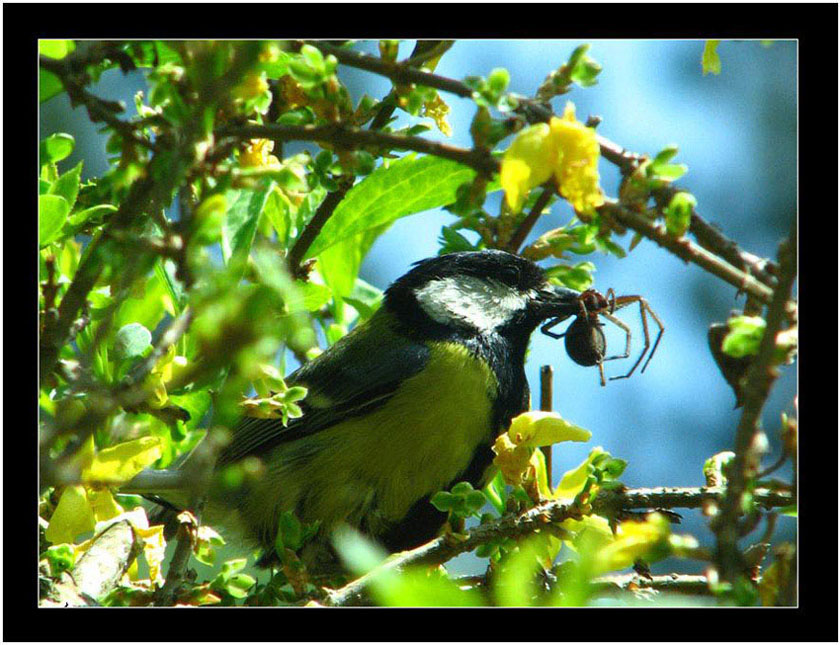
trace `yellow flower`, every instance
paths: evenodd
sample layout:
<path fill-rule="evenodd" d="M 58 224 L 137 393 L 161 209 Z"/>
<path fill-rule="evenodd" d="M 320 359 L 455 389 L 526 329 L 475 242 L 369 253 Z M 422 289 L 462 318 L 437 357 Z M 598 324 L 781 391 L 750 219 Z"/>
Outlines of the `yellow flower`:
<path fill-rule="evenodd" d="M 433 98 L 425 102 L 423 106 L 424 116 L 432 119 L 435 123 L 441 133 L 448 137 L 452 136 L 452 130 L 446 118 L 450 111 L 450 107 L 441 99 L 440 95 L 436 93 Z"/>
<path fill-rule="evenodd" d="M 143 469 L 158 459 L 161 454 L 160 439 L 153 437 L 146 437 L 122 443 L 96 452 L 92 436 L 90 435 L 74 459 L 74 463 L 79 467 L 82 485 L 67 486 L 62 493 L 45 534 L 46 539 L 53 543 L 71 542 L 80 534 L 94 529 L 95 523 L 110 519 L 123 513 L 122 507 L 117 503 L 109 489 L 104 485 L 117 485 L 127 482 Z"/>
<path fill-rule="evenodd" d="M 505 190 L 508 204 L 513 211 L 518 213 L 524 204 L 528 191 L 546 181 L 551 177 L 555 163 L 556 151 L 550 137 L 551 131 L 548 124 L 540 123 L 529 127 L 521 131 L 504 154 L 500 174 L 501 187 Z"/>
<path fill-rule="evenodd" d="M 565 441 L 585 442 L 591 438 L 591 432 L 570 423 L 554 412 L 538 411 L 531 411 L 521 414 L 513 419 L 508 433 L 513 439 L 515 443 L 521 446 L 534 447 L 546 446 Z"/>
<path fill-rule="evenodd" d="M 235 98 L 245 100 L 257 98 L 269 91 L 269 86 L 263 73 L 251 73 L 246 75 L 240 84 L 233 88 L 232 93 Z"/>
<path fill-rule="evenodd" d="M 501 471 L 506 482 L 513 485 L 535 482 L 542 497 L 551 497 L 543 456 L 535 448 L 565 441 L 588 441 L 592 433 L 569 423 L 553 412 L 531 411 L 522 414 L 513 419 L 509 430 L 497 439 L 492 448 L 497 455 L 494 461 Z"/>
<path fill-rule="evenodd" d="M 500 182 L 505 191 L 508 204 L 514 212 L 520 212 L 529 191 L 554 176 L 562 196 L 573 205 L 576 211 L 583 212 L 604 203 L 597 167 L 600 151 L 594 130 L 577 121 L 573 104 L 569 101 L 561 118 L 553 117 L 548 124 L 536 124 L 521 131 L 504 155 L 500 175 Z"/>
<path fill-rule="evenodd" d="M 274 148 L 274 142 L 267 139 L 253 139 L 246 147 L 245 151 L 240 153 L 239 159 L 241 167 L 271 167 L 280 165 L 278 158 L 270 153 Z"/>
<path fill-rule="evenodd" d="M 670 524 L 664 516 L 658 513 L 651 513 L 644 522 L 625 521 L 620 523 L 615 540 L 598 551 L 595 557 L 595 566 L 597 573 L 603 573 L 631 566 L 638 559 L 643 557 L 650 562 L 660 559 L 666 555 L 669 549 L 668 544 L 668 539 L 670 532 Z"/>
<path fill-rule="evenodd" d="M 600 186 L 597 165 L 600 154 L 600 150 L 594 130 L 577 121 L 575 117 L 575 106 L 568 101 L 562 118 L 552 118 L 550 124 L 551 134 L 560 153 L 558 157 L 558 164 L 555 168 L 555 176 L 560 189 L 560 193 L 579 212 L 584 212 L 590 208 L 603 205 L 604 199 Z"/>

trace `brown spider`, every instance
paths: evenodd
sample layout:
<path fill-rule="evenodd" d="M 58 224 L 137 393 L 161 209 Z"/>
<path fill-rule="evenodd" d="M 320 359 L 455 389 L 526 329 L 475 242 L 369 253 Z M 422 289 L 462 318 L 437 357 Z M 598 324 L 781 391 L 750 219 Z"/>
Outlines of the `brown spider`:
<path fill-rule="evenodd" d="M 631 345 L 631 330 L 626 324 L 613 315 L 615 311 L 638 301 L 644 336 L 644 349 L 627 374 L 609 378 L 615 380 L 630 377 L 641 362 L 651 345 L 646 312 L 649 313 L 660 329 L 641 372 L 645 371 L 657 348 L 665 327 L 644 298 L 638 295 L 615 296 L 614 290 L 610 288 L 605 296 L 596 290 L 589 289 L 581 293 L 579 298 L 580 312 L 564 333 L 556 334 L 550 331 L 555 326 L 560 323 L 562 319 L 554 319 L 549 321 L 540 328 L 543 333 L 557 339 L 565 336 L 565 345 L 568 356 L 577 363 L 584 366 L 598 365 L 599 369 L 601 385 L 606 386 L 603 363 L 610 360 L 629 358 Z M 623 354 L 606 357 L 606 340 L 598 316 L 602 316 L 622 329 L 626 335 L 626 346 Z"/>

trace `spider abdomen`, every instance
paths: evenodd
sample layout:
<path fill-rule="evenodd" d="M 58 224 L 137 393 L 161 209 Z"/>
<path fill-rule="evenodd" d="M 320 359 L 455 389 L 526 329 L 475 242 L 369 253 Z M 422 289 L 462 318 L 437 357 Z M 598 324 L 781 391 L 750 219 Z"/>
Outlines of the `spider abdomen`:
<path fill-rule="evenodd" d="M 568 355 L 576 363 L 583 366 L 592 366 L 601 363 L 604 359 L 606 352 L 606 339 L 599 322 L 592 321 L 585 316 L 580 316 L 574 320 L 565 333 L 565 347 Z"/>

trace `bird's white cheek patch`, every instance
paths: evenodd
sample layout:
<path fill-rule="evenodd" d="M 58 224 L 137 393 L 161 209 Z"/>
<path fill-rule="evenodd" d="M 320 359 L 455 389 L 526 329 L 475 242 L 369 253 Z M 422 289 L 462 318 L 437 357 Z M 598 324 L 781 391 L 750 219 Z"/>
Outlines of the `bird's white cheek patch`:
<path fill-rule="evenodd" d="M 430 317 L 437 322 L 450 325 L 467 326 L 483 331 L 491 331 L 509 321 L 514 314 L 527 307 L 528 296 L 498 281 L 470 276 L 458 276 L 434 280 L 414 292 L 419 304 Z"/>

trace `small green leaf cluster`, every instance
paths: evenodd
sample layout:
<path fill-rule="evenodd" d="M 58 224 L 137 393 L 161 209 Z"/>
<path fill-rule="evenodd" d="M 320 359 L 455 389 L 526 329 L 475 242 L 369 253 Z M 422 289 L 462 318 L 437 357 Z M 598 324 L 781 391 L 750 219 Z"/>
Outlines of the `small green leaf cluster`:
<path fill-rule="evenodd" d="M 474 489 L 469 482 L 458 482 L 449 492 L 441 491 L 434 494 L 430 501 L 439 511 L 447 512 L 456 517 L 462 518 L 475 517 L 479 516 L 479 512 L 487 501 L 482 491 Z"/>
<path fill-rule="evenodd" d="M 574 49 L 567 62 L 549 74 L 537 91 L 537 99 L 544 102 L 556 96 L 565 94 L 569 92 L 574 82 L 582 87 L 589 87 L 597 84 L 597 77 L 603 69 L 597 61 L 588 56 L 590 44 L 583 44 Z"/>

